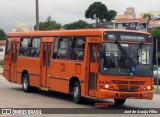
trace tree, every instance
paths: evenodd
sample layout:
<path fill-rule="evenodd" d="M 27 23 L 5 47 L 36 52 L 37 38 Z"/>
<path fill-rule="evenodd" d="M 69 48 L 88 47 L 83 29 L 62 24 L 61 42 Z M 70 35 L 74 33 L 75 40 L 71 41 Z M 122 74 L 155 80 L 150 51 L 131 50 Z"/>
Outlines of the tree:
<path fill-rule="evenodd" d="M 104 4 L 100 2 L 94 2 L 94 3 L 89 6 L 89 7 L 85 12 L 85 17 L 87 18 L 96 19 L 96 24 L 98 28 L 98 25 L 101 21 L 103 23 L 104 20 L 109 21 L 111 21 L 116 16 L 117 12 L 113 10 L 108 11 L 108 10 L 105 4 Z"/>
<path fill-rule="evenodd" d="M 109 10 L 108 15 L 108 20 L 106 21 L 110 21 L 114 19 L 117 14 L 117 12 L 113 10 Z"/>
<path fill-rule="evenodd" d="M 143 18 L 148 18 L 148 20 L 152 20 L 153 18 L 151 14 L 149 13 L 145 13 L 143 16 Z"/>
<path fill-rule="evenodd" d="M 42 30 L 57 30 L 61 28 L 61 24 L 56 22 L 57 21 L 55 21 L 49 16 L 45 22 L 40 22 L 39 25 L 39 29 Z"/>
<path fill-rule="evenodd" d="M 152 36 L 153 38 L 160 37 L 160 27 L 155 27 L 157 28 L 154 28 L 148 31 Z"/>
<path fill-rule="evenodd" d="M 65 29 L 69 29 L 67 30 L 72 29 L 77 29 L 88 28 L 92 28 L 93 27 L 92 24 L 87 23 L 86 21 L 80 20 L 69 24 L 66 24 L 62 27 Z"/>
<path fill-rule="evenodd" d="M 148 31 L 152 36 L 153 38 L 154 47 L 153 52 L 154 50 L 153 54 L 154 52 L 153 57 L 153 61 L 155 65 L 156 63 L 156 57 L 158 57 L 158 61 L 160 60 L 160 50 L 158 46 L 158 53 L 156 54 L 155 55 L 156 51 L 156 45 L 158 44 L 159 46 L 160 44 L 160 40 L 159 42 L 160 38 L 160 27 L 155 27 L 157 28 L 154 28 Z M 156 44 L 156 43 L 156 39 L 158 43 Z M 160 62 L 158 62 L 158 63 L 159 63 Z"/>
<path fill-rule="evenodd" d="M 6 36 L 6 35 L 3 29 L 0 29 L 0 40 L 4 40 Z"/>

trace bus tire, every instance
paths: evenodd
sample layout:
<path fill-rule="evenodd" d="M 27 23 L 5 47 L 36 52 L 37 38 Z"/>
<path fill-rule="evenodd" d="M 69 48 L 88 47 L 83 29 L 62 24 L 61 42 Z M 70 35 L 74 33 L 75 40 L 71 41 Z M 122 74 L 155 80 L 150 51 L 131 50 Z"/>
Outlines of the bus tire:
<path fill-rule="evenodd" d="M 116 105 L 123 105 L 125 103 L 126 99 L 114 99 Z"/>
<path fill-rule="evenodd" d="M 81 96 L 81 90 L 80 83 L 78 81 L 74 83 L 73 92 L 73 99 L 74 103 L 79 104 L 83 102 L 84 98 L 82 97 Z"/>
<path fill-rule="evenodd" d="M 22 85 L 23 91 L 28 93 L 31 92 L 31 88 L 29 80 L 29 75 L 26 73 L 24 74 L 23 75 Z"/>

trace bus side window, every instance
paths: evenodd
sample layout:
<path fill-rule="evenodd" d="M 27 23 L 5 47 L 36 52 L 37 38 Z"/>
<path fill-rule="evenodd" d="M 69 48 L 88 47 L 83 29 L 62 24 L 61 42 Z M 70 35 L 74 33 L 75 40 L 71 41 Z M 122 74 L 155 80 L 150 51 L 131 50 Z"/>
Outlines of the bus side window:
<path fill-rule="evenodd" d="M 90 60 L 93 64 L 94 63 L 96 62 L 96 46 L 91 46 L 91 51 L 90 49 L 91 53 Z"/>
<path fill-rule="evenodd" d="M 83 61 L 84 60 L 84 56 L 85 44 L 85 39 L 81 37 L 75 37 L 77 38 L 73 38 L 73 43 L 71 55 L 71 60 L 76 60 Z"/>
<path fill-rule="evenodd" d="M 57 54 L 58 46 L 58 40 L 60 39 L 56 38 L 54 40 L 54 49 L 52 57 L 53 56 L 52 58 L 55 59 L 57 58 Z"/>
<path fill-rule="evenodd" d="M 20 50 L 20 56 L 29 56 L 30 54 L 30 48 L 29 48 L 31 44 L 31 38 L 23 38 L 21 39 Z"/>
<path fill-rule="evenodd" d="M 23 38 L 22 37 L 21 42 L 20 46 L 21 44 L 20 51 L 20 56 L 33 57 L 39 57 L 40 53 L 41 38 L 32 38 L 34 39 L 28 38 Z"/>
<path fill-rule="evenodd" d="M 12 45 L 12 63 L 16 62 L 15 61 L 15 47 L 13 43 Z"/>
<path fill-rule="evenodd" d="M 34 38 L 32 39 L 31 50 L 31 55 L 29 56 L 34 57 L 39 57 L 40 53 L 40 52 L 41 38 Z"/>
<path fill-rule="evenodd" d="M 9 55 L 10 44 L 10 40 L 12 39 L 8 38 L 6 41 L 6 46 L 5 51 L 5 55 Z"/>
<path fill-rule="evenodd" d="M 66 37 L 68 38 L 63 37 L 65 38 L 60 38 L 59 46 L 57 56 L 58 59 L 68 59 L 66 60 L 70 59 L 70 54 L 71 42 L 71 38 Z"/>

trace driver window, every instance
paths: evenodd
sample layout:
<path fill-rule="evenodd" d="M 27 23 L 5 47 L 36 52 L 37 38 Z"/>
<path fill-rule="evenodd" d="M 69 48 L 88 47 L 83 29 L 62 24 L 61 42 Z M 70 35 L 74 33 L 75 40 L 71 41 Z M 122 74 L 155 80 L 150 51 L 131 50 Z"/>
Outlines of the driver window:
<path fill-rule="evenodd" d="M 104 70 L 106 70 L 106 68 L 115 68 L 116 66 L 116 60 L 117 46 L 115 44 L 107 43 L 106 44 L 105 48 L 106 46 L 105 50 L 106 48 L 106 57 L 104 61 Z"/>

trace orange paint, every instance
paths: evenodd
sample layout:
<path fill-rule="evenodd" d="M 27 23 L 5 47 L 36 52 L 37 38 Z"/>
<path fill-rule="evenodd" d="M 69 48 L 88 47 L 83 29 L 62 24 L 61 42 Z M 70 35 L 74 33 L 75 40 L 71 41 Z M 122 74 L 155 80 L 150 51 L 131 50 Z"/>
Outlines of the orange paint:
<path fill-rule="evenodd" d="M 21 84 L 23 72 L 28 72 L 30 80 L 30 85 L 38 88 L 42 87 L 49 88 L 49 90 L 57 91 L 65 93 L 70 93 L 70 82 L 72 78 L 76 78 L 79 80 L 81 87 L 81 95 L 84 97 L 95 97 L 99 99 L 105 99 L 109 98 L 113 99 L 120 98 L 152 99 L 153 97 L 153 89 L 144 91 L 144 88 L 148 86 L 153 86 L 153 77 L 142 77 L 136 76 L 132 79 L 127 76 L 118 76 L 104 75 L 100 75 L 99 70 L 99 65 L 98 50 L 102 42 L 104 42 L 103 33 L 108 31 L 117 32 L 128 32 L 133 33 L 131 32 L 142 34 L 147 34 L 149 33 L 144 33 L 133 31 L 112 30 L 97 29 L 93 30 L 77 30 L 45 31 L 21 32 L 12 32 L 7 35 L 11 42 L 10 44 L 9 53 L 5 55 L 4 68 L 4 77 L 9 81 Z M 64 57 L 60 59 L 56 58 L 57 59 L 53 58 L 55 41 L 54 40 L 57 36 L 60 40 L 60 37 L 70 37 L 73 42 L 73 37 L 84 37 L 85 41 L 84 58 L 80 60 L 71 60 L 68 58 Z M 22 36 L 23 37 L 33 38 L 36 37 L 41 39 L 40 48 L 40 53 L 39 57 L 26 57 L 20 55 L 21 41 Z M 95 55 L 95 61 L 93 62 L 90 60 L 91 56 L 91 50 L 92 46 L 95 52 L 94 57 Z M 130 92 L 129 90 L 138 87 L 136 91 Z M 135 42 L 125 41 L 125 43 L 133 43 Z M 105 87 L 108 83 L 109 87 L 107 90 Z M 126 91 L 119 90 L 127 88 Z M 138 84 L 138 82 L 142 83 L 144 84 Z M 105 41 L 106 42 L 113 42 L 111 41 Z M 94 80 L 91 83 L 90 80 Z M 63 54 L 63 47 L 62 52 Z"/>

